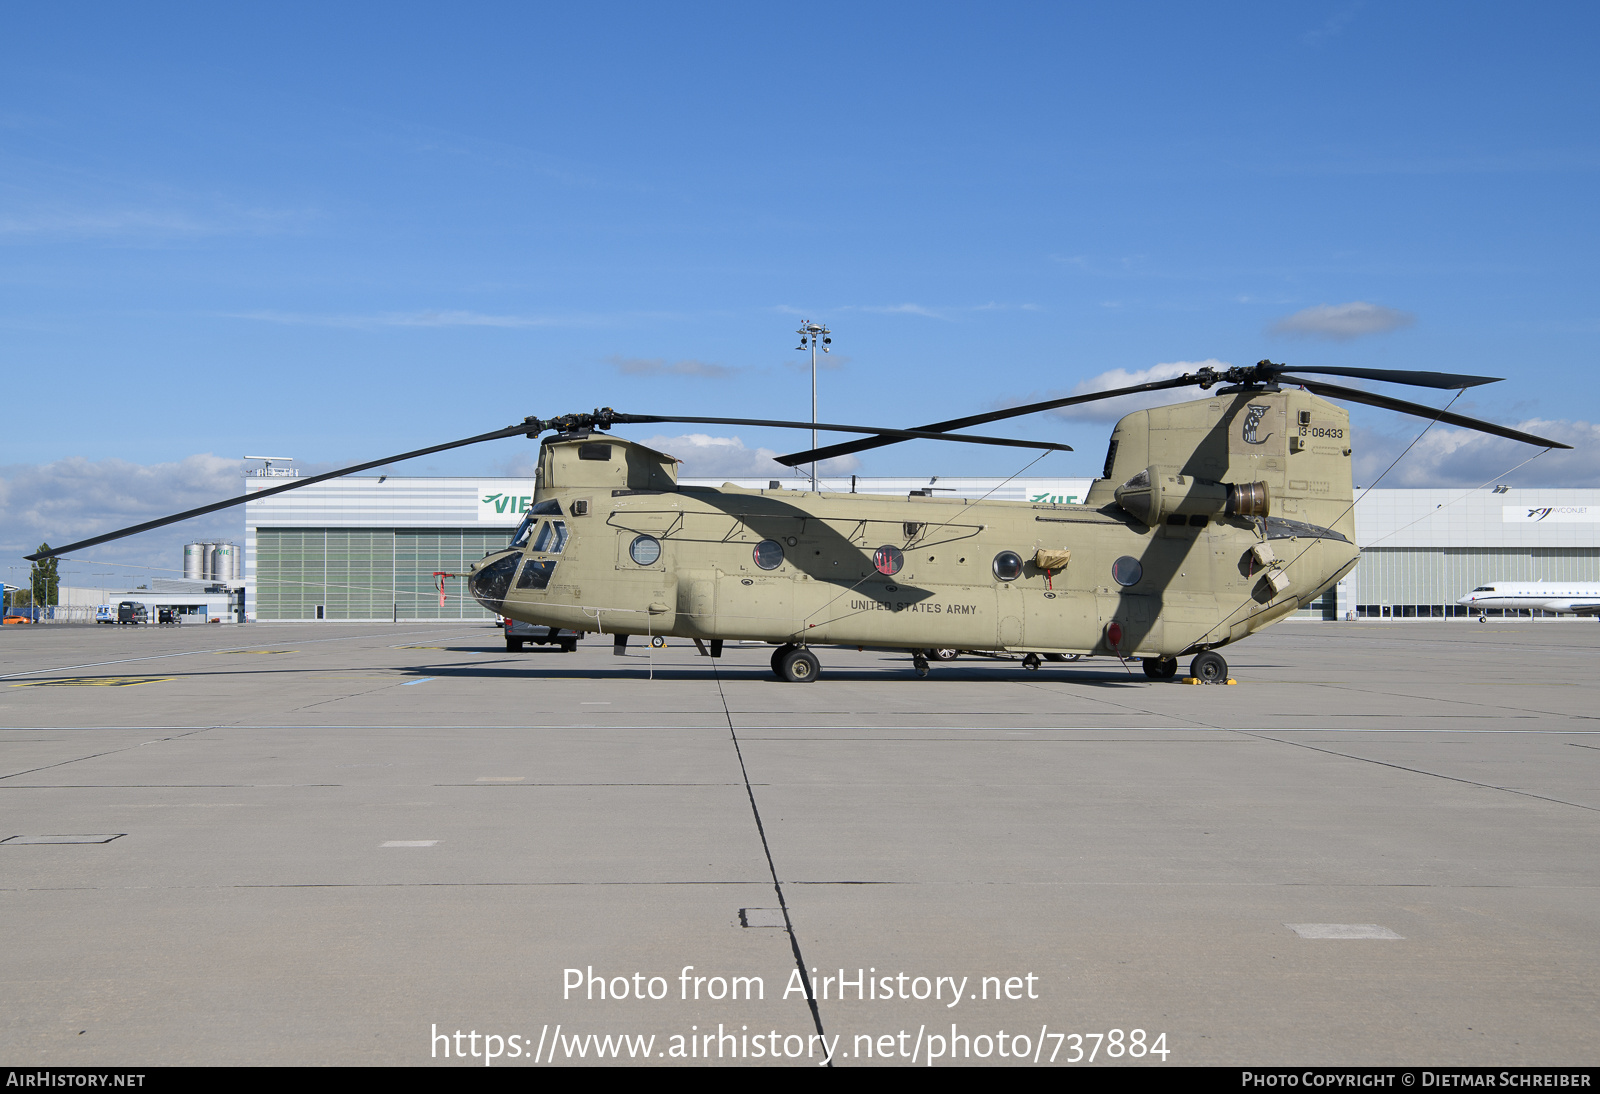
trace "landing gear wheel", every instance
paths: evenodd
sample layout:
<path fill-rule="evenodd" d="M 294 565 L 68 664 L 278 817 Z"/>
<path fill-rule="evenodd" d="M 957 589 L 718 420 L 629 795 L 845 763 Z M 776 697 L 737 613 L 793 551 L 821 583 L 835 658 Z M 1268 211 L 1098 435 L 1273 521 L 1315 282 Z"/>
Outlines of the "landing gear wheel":
<path fill-rule="evenodd" d="M 577 639 L 565 639 L 560 642 L 560 647 L 563 652 L 568 653 L 576 652 L 577 644 Z"/>
<path fill-rule="evenodd" d="M 789 682 L 801 683 L 814 681 L 820 672 L 820 662 L 809 650 L 802 648 L 791 648 L 780 664 L 782 678 Z"/>
<path fill-rule="evenodd" d="M 656 648 L 663 648 L 666 644 L 664 636 L 657 635 L 651 637 L 650 642 L 651 647 Z"/>
<path fill-rule="evenodd" d="M 929 656 L 933 659 L 940 661 L 951 661 L 956 659 L 958 655 L 958 650 L 951 648 L 935 648 L 927 651 Z"/>
<path fill-rule="evenodd" d="M 771 656 L 771 668 L 774 675 L 781 680 L 786 679 L 783 664 L 784 658 L 797 648 L 792 644 L 786 644 L 776 647 Z"/>
<path fill-rule="evenodd" d="M 1207 651 L 1195 656 L 1191 662 L 1190 673 L 1193 678 L 1204 684 L 1219 684 L 1225 682 L 1228 676 L 1228 667 L 1224 658 L 1213 651 Z"/>
<path fill-rule="evenodd" d="M 926 678 L 929 673 L 929 667 L 927 659 L 922 651 L 913 651 L 913 666 L 919 678 Z"/>
<path fill-rule="evenodd" d="M 506 646 L 507 650 L 513 652 L 519 652 L 523 648 L 524 640 L 522 639 L 506 638 Z"/>
<path fill-rule="evenodd" d="M 1146 658 L 1142 661 L 1144 673 L 1152 680 L 1165 680 L 1172 679 L 1176 674 L 1178 666 L 1176 658 Z"/>
<path fill-rule="evenodd" d="M 1031 671 L 1037 671 L 1040 667 L 1042 662 L 1038 654 L 1034 653 L 1028 653 L 1022 660 L 1022 665 L 1024 669 Z"/>

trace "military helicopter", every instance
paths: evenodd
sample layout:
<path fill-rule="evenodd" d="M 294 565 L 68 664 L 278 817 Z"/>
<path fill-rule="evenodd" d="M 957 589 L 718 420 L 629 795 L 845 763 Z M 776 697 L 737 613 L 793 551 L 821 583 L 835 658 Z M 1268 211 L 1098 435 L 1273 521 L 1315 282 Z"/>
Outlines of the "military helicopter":
<path fill-rule="evenodd" d="M 1077 654 L 1139 659 L 1151 680 L 1173 679 L 1183 655 L 1195 682 L 1225 682 L 1229 667 L 1218 651 L 1306 606 L 1357 564 L 1349 415 L 1323 396 L 1364 403 L 1553 449 L 1572 446 L 1447 411 L 1288 373 L 1286 365 L 1264 362 L 1003 409 L 907 429 L 755 419 L 627 414 L 609 409 L 542 419 L 301 479 L 249 495 L 255 499 L 414 457 L 517 435 L 541 440 L 534 503 L 506 547 L 472 564 L 466 588 L 483 607 L 513 620 L 611 635 L 619 654 L 632 636 L 693 638 L 717 658 L 728 639 L 771 642 L 773 674 L 792 683 L 816 680 L 819 647 L 906 649 L 919 676 L 927 676 L 932 650 L 958 649 L 1019 656 L 1027 669 Z M 778 458 L 789 467 L 916 438 L 1069 451 L 1066 445 L 952 432 L 1012 417 L 1120 396 L 1186 387 L 1208 393 L 1197 400 L 1126 414 L 1113 429 L 1103 471 L 1080 505 L 678 485 L 675 458 L 608 432 L 616 425 L 667 423 L 790 427 L 867 436 Z M 1312 367 L 1296 372 L 1463 390 L 1498 378 L 1430 372 Z M 245 502 L 241 496 L 29 556 L 33 560 L 59 555 Z"/>

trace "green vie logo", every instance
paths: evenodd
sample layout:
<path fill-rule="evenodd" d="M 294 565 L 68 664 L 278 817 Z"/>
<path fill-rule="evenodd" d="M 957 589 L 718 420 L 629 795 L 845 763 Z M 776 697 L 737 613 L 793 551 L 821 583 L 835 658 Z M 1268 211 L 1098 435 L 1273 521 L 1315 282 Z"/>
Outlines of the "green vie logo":
<path fill-rule="evenodd" d="M 1074 495 L 1053 495 L 1046 493 L 1031 496 L 1030 501 L 1036 503 L 1069 504 L 1075 504 L 1078 498 Z"/>
<path fill-rule="evenodd" d="M 533 500 L 532 496 L 518 496 L 495 493 L 481 499 L 483 504 L 492 504 L 497 514 L 504 514 L 509 510 L 513 513 L 525 513 L 531 505 Z"/>

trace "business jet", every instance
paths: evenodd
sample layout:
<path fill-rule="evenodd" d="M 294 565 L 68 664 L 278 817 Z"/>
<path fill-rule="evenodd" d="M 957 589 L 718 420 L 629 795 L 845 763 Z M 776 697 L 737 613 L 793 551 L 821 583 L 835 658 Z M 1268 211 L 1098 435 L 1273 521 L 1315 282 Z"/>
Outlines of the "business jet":
<path fill-rule="evenodd" d="M 1584 616 L 1600 615 L 1600 584 L 1594 583 L 1537 582 L 1497 582 L 1477 587 L 1456 602 L 1480 613 L 1480 622 L 1486 609 L 1528 609 Z"/>

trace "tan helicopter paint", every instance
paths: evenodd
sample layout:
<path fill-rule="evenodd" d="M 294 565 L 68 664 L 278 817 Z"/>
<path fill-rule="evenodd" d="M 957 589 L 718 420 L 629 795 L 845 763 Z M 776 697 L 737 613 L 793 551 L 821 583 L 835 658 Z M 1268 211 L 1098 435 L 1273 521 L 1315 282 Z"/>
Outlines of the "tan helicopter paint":
<path fill-rule="evenodd" d="M 1355 564 L 1348 417 L 1340 408 L 1302 391 L 1230 393 L 1128 415 L 1115 426 L 1105 479 L 1095 481 L 1083 506 L 782 491 L 677 487 L 674 458 L 608 434 L 548 437 L 542 445 L 535 501 L 558 500 L 570 535 L 562 553 L 500 552 L 474 565 L 473 574 L 526 553 L 517 574 L 538 562 L 555 564 L 545 589 L 509 587 L 499 611 L 516 620 L 609 633 L 762 640 L 779 643 L 1174 656 L 1239 640 L 1308 604 Z M 1256 520 L 1223 514 L 1227 484 L 1265 483 L 1273 516 L 1334 529 L 1353 542 L 1313 537 L 1264 539 Z M 1146 525 L 1116 502 L 1117 487 L 1145 471 L 1161 479 L 1165 509 Z M 873 569 L 873 552 L 882 545 L 903 551 L 901 572 L 887 577 Z M 632 560 L 629 546 L 642 534 L 660 541 L 660 558 L 646 567 Z M 1126 589 L 1114 582 L 1112 564 L 1125 555 L 1140 561 L 1142 578 Z M 755 547 L 766 539 L 782 544 L 784 561 L 769 571 L 755 564 Z M 999 581 L 992 566 L 1003 550 L 1024 560 L 1017 580 Z M 1251 550 L 1265 541 L 1276 550 L 1264 565 Z M 1122 639 L 1114 648 L 1107 637 L 1115 623 Z M 1037 560 L 1066 563 L 1046 572 Z M 571 504 L 588 501 L 582 516 Z"/>

